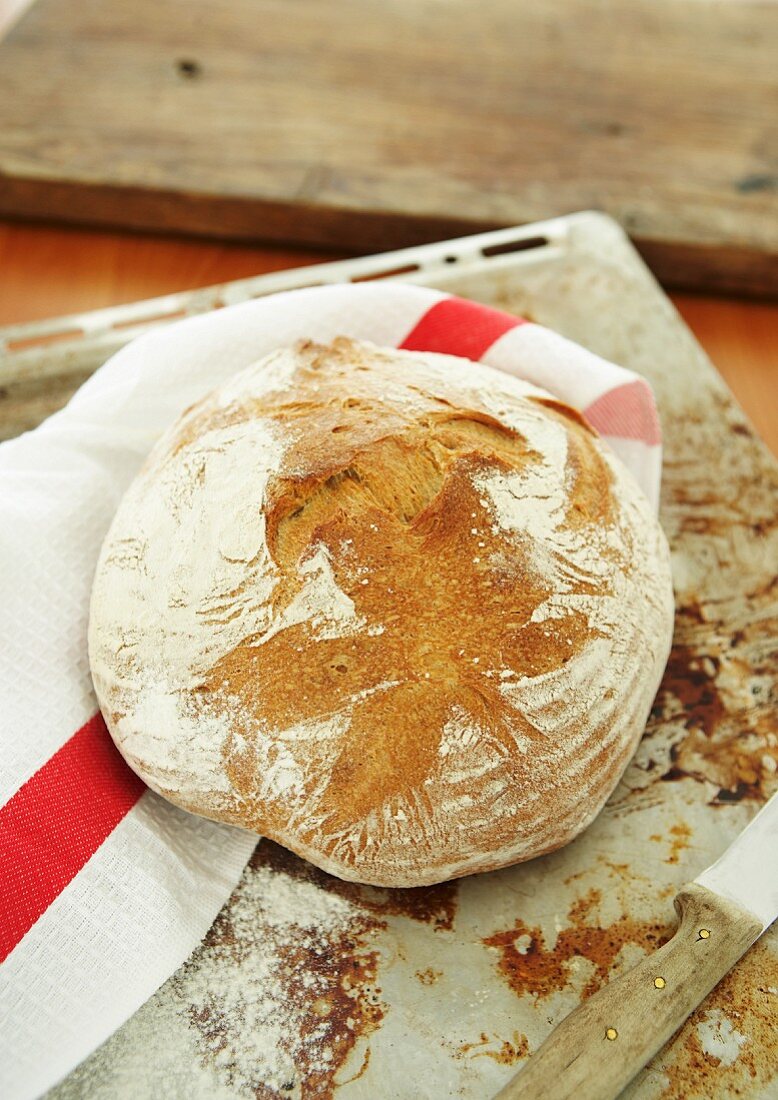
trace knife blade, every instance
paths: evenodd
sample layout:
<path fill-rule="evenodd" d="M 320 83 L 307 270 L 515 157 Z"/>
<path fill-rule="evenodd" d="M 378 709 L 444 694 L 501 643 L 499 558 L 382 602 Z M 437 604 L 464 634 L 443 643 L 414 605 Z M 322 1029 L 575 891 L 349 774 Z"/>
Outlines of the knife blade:
<path fill-rule="evenodd" d="M 695 878 L 695 882 L 754 914 L 761 920 L 763 932 L 778 916 L 778 795 L 774 795 L 764 806 L 717 860 Z"/>

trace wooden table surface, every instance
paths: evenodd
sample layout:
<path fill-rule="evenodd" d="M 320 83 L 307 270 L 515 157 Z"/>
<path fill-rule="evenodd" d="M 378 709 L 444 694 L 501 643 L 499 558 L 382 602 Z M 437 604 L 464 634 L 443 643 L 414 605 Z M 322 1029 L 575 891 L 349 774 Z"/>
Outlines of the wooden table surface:
<path fill-rule="evenodd" d="M 208 241 L 0 221 L 0 325 L 87 310 L 339 257 L 309 251 L 219 243 Z M 730 299 L 674 294 L 672 299 L 768 445 L 778 455 L 778 305 Z M 0 0 L 0 35 L 27 4 L 30 0 Z"/>
<path fill-rule="evenodd" d="M 487 0 L 482 4 L 428 0 L 225 0 L 40 0 L 0 50 L 0 210 L 7 215 L 227 238 L 375 252 L 595 207 L 622 222 L 670 286 L 709 293 L 770 294 L 778 276 L 778 194 L 771 153 L 778 143 L 778 116 L 768 108 L 778 94 L 778 73 L 774 61 L 778 6 L 763 0 Z"/>

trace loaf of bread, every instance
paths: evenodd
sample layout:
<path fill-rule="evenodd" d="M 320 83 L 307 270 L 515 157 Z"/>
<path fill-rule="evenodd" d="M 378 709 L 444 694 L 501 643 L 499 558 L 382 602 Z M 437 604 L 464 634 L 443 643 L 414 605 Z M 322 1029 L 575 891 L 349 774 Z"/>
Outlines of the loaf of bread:
<path fill-rule="evenodd" d="M 190 408 L 158 444 L 121 503 L 100 555 L 92 597 L 89 643 L 93 679 L 107 724 L 123 756 L 151 788 L 187 810 L 263 834 L 341 878 L 390 887 L 424 885 L 525 860 L 566 844 L 591 822 L 616 784 L 639 741 L 668 653 L 674 616 L 668 549 L 659 525 L 633 479 L 578 413 L 545 393 L 498 371 L 454 357 L 383 349 L 341 338 L 327 347 L 304 343 L 272 354 Z"/>

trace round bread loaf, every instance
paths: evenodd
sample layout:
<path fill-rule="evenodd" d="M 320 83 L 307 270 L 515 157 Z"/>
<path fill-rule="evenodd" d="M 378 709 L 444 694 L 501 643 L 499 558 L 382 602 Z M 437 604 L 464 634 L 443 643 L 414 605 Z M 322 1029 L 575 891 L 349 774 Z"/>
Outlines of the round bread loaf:
<path fill-rule="evenodd" d="M 92 674 L 103 714 L 121 753 L 149 786 L 184 809 L 269 836 L 337 877 L 386 886 L 418 886 L 526 860 L 569 842 L 593 819 L 618 781 L 640 738 L 668 653 L 674 616 L 668 550 L 660 527 L 632 478 L 578 413 L 538 389 L 490 368 L 448 356 L 382 349 L 341 338 L 328 347 L 306 343 L 272 354 L 190 408 L 159 443 L 120 505 L 100 555 L 92 598 L 89 643 Z"/>

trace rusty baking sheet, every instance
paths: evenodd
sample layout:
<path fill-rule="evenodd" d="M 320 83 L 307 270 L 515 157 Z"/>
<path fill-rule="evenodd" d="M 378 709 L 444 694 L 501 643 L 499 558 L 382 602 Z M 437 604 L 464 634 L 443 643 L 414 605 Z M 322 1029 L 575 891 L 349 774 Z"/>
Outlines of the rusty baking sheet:
<path fill-rule="evenodd" d="M 672 546 L 677 602 L 675 645 L 643 741 L 617 790 L 596 822 L 568 848 L 524 865 L 427 889 L 388 891 L 340 883 L 263 840 L 235 893 L 194 955 L 125 1026 L 54 1091 L 51 1100 L 297 1098 L 402 1100 L 487 1097 L 497 1091 L 572 1007 L 670 936 L 674 926 L 673 895 L 722 851 L 777 786 L 775 590 L 777 467 L 694 340 L 616 225 L 600 215 L 587 214 L 532 227 L 254 280 L 131 307 L 128 322 L 156 312 L 189 312 L 289 286 L 357 278 L 405 269 L 398 277 L 439 287 L 534 318 L 649 378 L 659 400 L 665 443 L 662 520 Z M 778 932 L 773 928 L 753 947 L 623 1095 L 630 1100 L 777 1096 Z M 133 330 L 115 310 L 62 321 L 86 334 L 62 342 L 7 350 L 0 364 L 13 389 L 13 363 L 26 356 L 19 386 L 82 377 Z M 6 346 L 36 332 L 5 331 Z"/>

